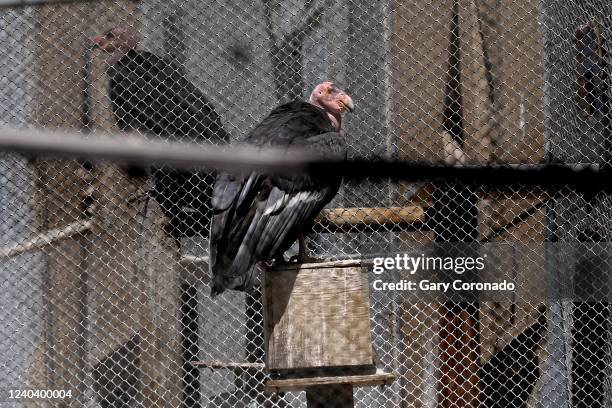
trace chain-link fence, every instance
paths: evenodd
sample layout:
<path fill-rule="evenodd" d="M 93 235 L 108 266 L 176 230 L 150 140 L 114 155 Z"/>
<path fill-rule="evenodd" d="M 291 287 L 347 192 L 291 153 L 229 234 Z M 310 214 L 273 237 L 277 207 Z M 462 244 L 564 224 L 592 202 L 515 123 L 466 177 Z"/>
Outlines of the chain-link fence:
<path fill-rule="evenodd" d="M 498 189 L 438 180 L 414 183 L 398 180 L 347 181 L 317 220 L 306 240 L 309 253 L 325 261 L 309 268 L 320 281 L 278 284 L 282 278 L 262 277 L 251 294 L 231 290 L 210 298 L 209 229 L 214 173 L 193 171 L 2 153 L 0 159 L 0 406 L 125 407 L 295 407 L 310 406 L 409 407 L 603 407 L 612 404 L 609 294 L 583 299 L 610 284 L 609 240 L 612 233 L 612 202 L 608 192 L 511 185 Z M 588 163 L 606 169 L 612 164 L 609 49 L 612 39 L 612 3 L 598 0 L 385 0 L 117 1 L 51 3 L 0 0 L 0 125 L 22 128 L 122 133 L 128 144 L 139 138 L 221 145 L 238 143 L 279 104 L 308 97 L 315 84 L 330 79 L 352 96 L 357 109 L 342 122 L 349 157 L 415 161 L 453 165 Z M 380 287 L 371 260 L 398 255 L 452 259 L 489 255 L 487 265 L 517 285 L 507 297 L 443 299 Z M 344 300 L 326 312 L 324 302 L 311 295 L 324 288 L 327 274 L 345 285 L 330 297 Z M 271 370 L 272 340 L 292 342 L 283 360 L 297 370 Z M 265 320 L 278 318 L 269 302 L 284 302 L 294 308 L 281 334 Z M 324 364 L 312 365 L 308 349 L 327 352 Z M 292 290 L 306 290 L 301 299 L 283 298 Z M 318 380 L 342 377 L 333 385 L 321 386 Z M 579 288 L 567 296 L 567 282 Z M 425 269 L 418 276 L 433 281 Z M 334 321 L 321 324 L 321 314 Z M 329 337 L 321 328 L 341 335 Z"/>

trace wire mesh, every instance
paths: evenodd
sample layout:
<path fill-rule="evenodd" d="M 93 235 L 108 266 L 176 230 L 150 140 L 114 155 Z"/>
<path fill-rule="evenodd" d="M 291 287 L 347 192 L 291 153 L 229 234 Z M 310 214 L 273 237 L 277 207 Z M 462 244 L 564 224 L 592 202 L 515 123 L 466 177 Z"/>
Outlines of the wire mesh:
<path fill-rule="evenodd" d="M 487 253 L 518 286 L 509 299 L 446 299 L 406 296 L 398 291 L 374 289 L 375 275 L 367 264 L 368 329 L 348 331 L 356 345 L 370 332 L 372 348 L 368 375 L 394 374 L 385 385 L 355 385 L 351 394 L 341 387 L 266 393 L 266 384 L 285 376 L 265 370 L 270 346 L 261 280 L 250 294 L 231 290 L 211 299 L 208 242 L 214 172 L 112 164 L 104 161 L 68 160 L 4 153 L 0 157 L 0 402 L 8 406 L 119 407 L 291 407 L 340 406 L 379 407 L 609 407 L 612 395 L 608 286 L 612 204 L 609 193 L 514 185 L 497 191 L 449 181 L 406 182 L 376 179 L 346 182 L 318 219 L 306 242 L 310 254 L 328 261 L 367 260 L 404 254 L 457 258 Z M 279 104 L 308 97 L 315 84 L 331 79 L 354 98 L 357 109 L 342 120 L 349 157 L 407 160 L 454 165 L 585 163 L 607 168 L 611 163 L 609 51 L 612 32 L 612 5 L 606 1 L 496 0 L 367 0 L 136 1 L 102 1 L 18 5 L 0 8 L 0 125 L 22 128 L 65 129 L 83 132 L 122 132 L 126 140 L 147 139 L 221 145 L 238 143 Z M 108 34 L 111 27 L 128 27 L 137 46 L 117 59 L 92 45 L 92 36 Z M 337 357 L 360 353 L 339 349 L 340 342 L 318 345 Z M 315 304 L 308 304 L 300 316 L 307 321 L 317 315 Z M 315 370 L 315 378 L 339 373 L 336 366 Z M 577 289 L 568 297 L 566 279 Z M 297 253 L 297 243 L 286 256 Z"/>

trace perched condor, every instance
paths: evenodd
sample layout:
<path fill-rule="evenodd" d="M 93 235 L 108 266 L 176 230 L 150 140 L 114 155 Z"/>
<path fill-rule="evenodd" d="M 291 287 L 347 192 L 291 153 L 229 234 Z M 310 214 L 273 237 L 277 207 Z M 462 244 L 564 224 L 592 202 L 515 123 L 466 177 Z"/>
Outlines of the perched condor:
<path fill-rule="evenodd" d="M 301 235 L 310 225 L 316 216 L 338 191 L 342 179 L 331 175 L 323 179 L 305 175 L 287 177 L 252 173 L 246 177 L 223 173 L 217 177 L 212 197 L 213 215 L 210 231 L 210 267 L 212 279 L 212 296 L 216 296 L 226 289 L 249 291 L 253 285 L 255 273 L 255 263 L 280 259 L 296 240 L 300 237 L 300 259 L 304 260 L 305 250 Z M 346 157 L 346 150 L 341 129 L 342 114 L 346 110 L 352 111 L 354 107 L 352 99 L 329 81 L 316 86 L 308 102 L 296 101 L 282 105 L 273 110 L 245 139 L 246 143 L 257 146 L 270 146 L 278 148 L 296 146 L 312 150 L 325 157 Z"/>
<path fill-rule="evenodd" d="M 111 107 L 117 126 L 123 131 L 137 130 L 146 134 L 160 136 L 169 140 L 219 144 L 229 142 L 229 137 L 223 128 L 220 118 L 212 105 L 198 88 L 186 79 L 180 68 L 171 62 L 149 52 L 136 50 L 138 44 L 133 30 L 123 27 L 117 27 L 91 39 L 94 45 L 110 55 L 106 58 Z M 204 172 L 194 172 L 161 168 L 152 168 L 152 195 L 169 218 L 174 235 L 178 237 L 207 233 L 210 216 L 210 198 L 215 175 Z M 137 176 L 137 168 L 129 167 L 128 171 Z"/>

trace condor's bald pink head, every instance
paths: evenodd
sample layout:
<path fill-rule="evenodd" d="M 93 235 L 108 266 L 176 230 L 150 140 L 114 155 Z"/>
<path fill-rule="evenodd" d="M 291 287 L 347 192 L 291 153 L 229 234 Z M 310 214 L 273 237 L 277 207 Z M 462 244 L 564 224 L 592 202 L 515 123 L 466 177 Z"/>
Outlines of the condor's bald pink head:
<path fill-rule="evenodd" d="M 354 104 L 350 96 L 348 95 L 342 90 L 336 87 L 332 82 L 326 81 L 316 86 L 309 98 L 309 102 L 323 110 L 328 116 L 338 131 L 341 129 L 342 115 L 345 111 L 353 112 L 354 108 Z"/>
<path fill-rule="evenodd" d="M 138 43 L 135 33 L 130 27 L 116 27 L 109 30 L 105 33 L 91 38 L 93 45 L 105 52 L 110 54 L 106 61 L 107 63 L 112 64 L 118 61 L 121 57 L 137 47 Z"/>

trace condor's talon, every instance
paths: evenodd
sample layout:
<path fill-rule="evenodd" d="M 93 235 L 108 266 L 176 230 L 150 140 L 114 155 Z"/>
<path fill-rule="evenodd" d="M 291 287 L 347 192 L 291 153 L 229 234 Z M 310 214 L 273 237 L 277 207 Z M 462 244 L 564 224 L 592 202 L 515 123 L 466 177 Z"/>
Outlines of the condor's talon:
<path fill-rule="evenodd" d="M 290 259 L 300 264 L 311 263 L 315 263 L 326 262 L 325 258 L 318 258 L 310 256 L 309 257 L 308 253 L 305 235 L 300 235 L 298 238 L 298 248 L 299 246 L 298 254 Z"/>
<path fill-rule="evenodd" d="M 261 262 L 262 267 L 266 269 L 273 269 L 273 268 L 291 263 L 291 259 L 288 261 L 284 259 L 285 258 L 281 256 L 271 260 Z"/>

